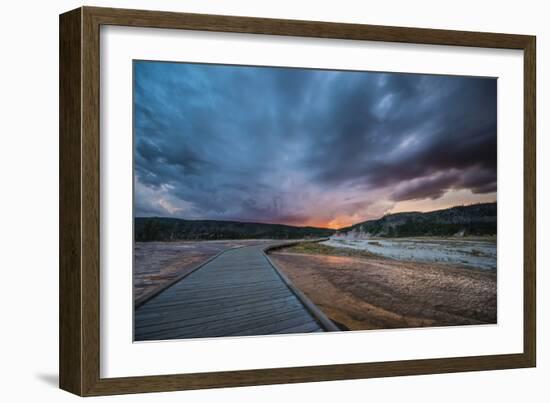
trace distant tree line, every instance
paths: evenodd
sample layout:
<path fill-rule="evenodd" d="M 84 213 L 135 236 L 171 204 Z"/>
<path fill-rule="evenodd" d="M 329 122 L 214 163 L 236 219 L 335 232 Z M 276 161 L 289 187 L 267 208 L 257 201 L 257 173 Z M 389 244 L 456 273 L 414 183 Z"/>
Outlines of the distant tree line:
<path fill-rule="evenodd" d="M 229 221 L 203 220 L 187 220 L 174 218 L 152 217 L 136 217 L 134 224 L 134 235 L 136 241 L 166 241 L 189 240 L 213 240 L 236 239 L 297 239 L 327 237 L 332 235 L 336 231 L 329 229 L 310 227 L 298 227 L 286 225 Z"/>

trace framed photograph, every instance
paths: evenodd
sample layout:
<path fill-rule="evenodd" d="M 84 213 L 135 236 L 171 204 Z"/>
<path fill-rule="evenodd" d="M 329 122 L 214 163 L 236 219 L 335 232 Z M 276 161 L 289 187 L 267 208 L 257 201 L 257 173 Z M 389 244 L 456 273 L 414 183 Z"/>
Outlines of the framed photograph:
<path fill-rule="evenodd" d="M 536 364 L 535 285 L 535 102 L 535 36 L 84 7 L 60 15 L 60 388 L 82 396 L 532 367 Z"/>

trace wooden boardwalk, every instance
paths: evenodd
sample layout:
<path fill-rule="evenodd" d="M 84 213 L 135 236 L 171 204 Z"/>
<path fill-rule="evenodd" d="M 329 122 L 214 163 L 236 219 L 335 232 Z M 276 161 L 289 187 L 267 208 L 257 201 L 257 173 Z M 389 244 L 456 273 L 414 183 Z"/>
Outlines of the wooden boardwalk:
<path fill-rule="evenodd" d="M 227 250 L 189 275 L 152 298 L 136 309 L 134 318 L 135 322 L 134 336 L 136 341 L 232 336 L 319 332 L 337 330 L 330 320 L 297 290 L 289 282 L 287 278 L 275 268 L 264 252 L 265 247 L 274 245 L 263 244 Z"/>

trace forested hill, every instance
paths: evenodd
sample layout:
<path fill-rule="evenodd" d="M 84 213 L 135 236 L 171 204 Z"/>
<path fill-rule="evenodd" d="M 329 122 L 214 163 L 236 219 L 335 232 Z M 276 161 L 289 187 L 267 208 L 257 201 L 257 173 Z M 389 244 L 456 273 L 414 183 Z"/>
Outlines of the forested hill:
<path fill-rule="evenodd" d="M 298 227 L 286 225 L 230 221 L 204 220 L 188 220 L 173 218 L 151 217 L 136 217 L 134 226 L 135 236 L 135 241 L 165 241 L 188 240 L 212 240 L 235 239 L 294 239 L 328 237 L 334 234 L 334 230 L 322 228 L 308 227 Z"/>
<path fill-rule="evenodd" d="M 460 206 L 429 212 L 407 212 L 390 214 L 378 219 L 362 222 L 346 228 L 338 229 L 337 235 L 345 236 L 366 237 L 372 236 L 387 237 L 428 236 L 455 236 L 478 235 L 497 235 L 497 203 L 484 203 L 465 206 Z"/>

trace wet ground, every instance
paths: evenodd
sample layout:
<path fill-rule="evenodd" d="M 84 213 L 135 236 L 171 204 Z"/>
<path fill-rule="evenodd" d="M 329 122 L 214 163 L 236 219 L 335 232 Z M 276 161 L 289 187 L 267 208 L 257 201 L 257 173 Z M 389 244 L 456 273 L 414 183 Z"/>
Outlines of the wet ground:
<path fill-rule="evenodd" d="M 335 248 L 325 245 L 303 245 L 270 252 L 270 257 L 298 288 L 306 294 L 317 306 L 343 329 L 359 330 L 415 327 L 487 324 L 496 323 L 497 315 L 496 270 L 478 269 L 464 264 L 399 260 L 375 255 L 369 252 L 348 248 Z"/>
<path fill-rule="evenodd" d="M 336 237 L 322 243 L 328 246 L 363 250 L 381 256 L 399 260 L 456 264 L 478 269 L 495 270 L 497 257 L 495 237 L 461 239 L 457 238 L 395 238 L 391 239 L 385 238 L 363 240 L 345 239 Z"/>

